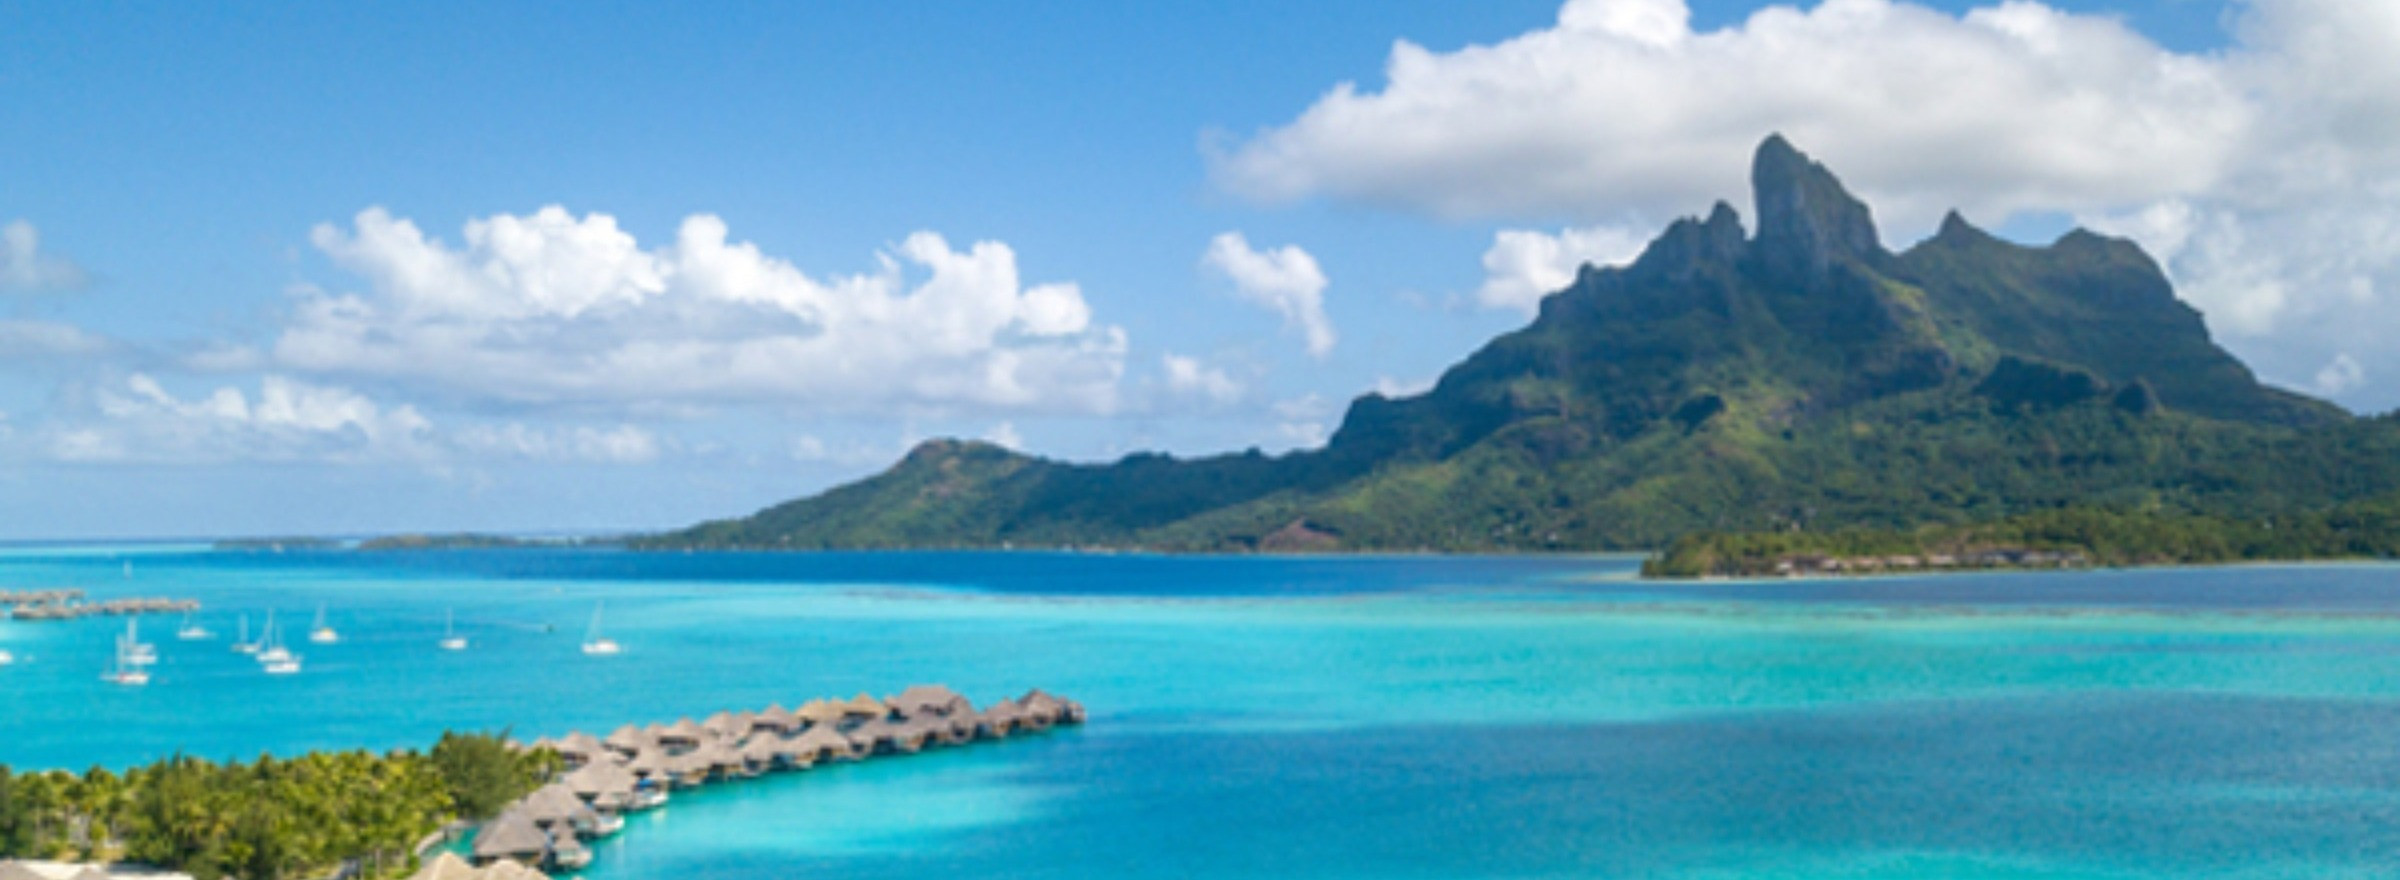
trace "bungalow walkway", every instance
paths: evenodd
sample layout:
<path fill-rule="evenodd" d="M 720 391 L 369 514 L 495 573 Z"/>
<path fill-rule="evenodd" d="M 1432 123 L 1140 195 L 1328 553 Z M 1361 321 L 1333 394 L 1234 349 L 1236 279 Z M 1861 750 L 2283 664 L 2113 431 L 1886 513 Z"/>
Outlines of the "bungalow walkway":
<path fill-rule="evenodd" d="M 977 710 L 967 699 L 943 685 L 916 685 L 883 700 L 863 694 L 847 700 L 812 700 L 791 711 L 778 704 L 758 712 L 719 712 L 698 723 L 687 717 L 672 724 L 624 725 L 604 738 L 581 732 L 537 740 L 524 748 L 553 750 L 566 761 L 566 773 L 511 805 L 477 830 L 471 851 L 476 864 L 488 866 L 504 861 L 535 868 L 571 871 L 589 865 L 593 853 L 583 842 L 621 830 L 623 813 L 663 806 L 673 791 L 752 778 L 775 772 L 805 771 L 821 764 L 914 753 L 1084 723 L 1083 705 L 1037 690 Z M 434 865 L 417 876 L 432 880 Z"/>

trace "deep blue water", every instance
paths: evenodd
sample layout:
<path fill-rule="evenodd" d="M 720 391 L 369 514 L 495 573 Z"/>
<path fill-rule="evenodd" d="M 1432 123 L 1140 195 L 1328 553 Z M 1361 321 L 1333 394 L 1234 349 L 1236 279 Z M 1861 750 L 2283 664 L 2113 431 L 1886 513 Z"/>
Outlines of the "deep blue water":
<path fill-rule="evenodd" d="M 175 642 L 169 618 L 144 627 L 164 656 L 152 686 L 130 691 L 98 680 L 119 623 L 0 624 L 0 645 L 20 658 L 0 671 L 0 761 L 19 766 L 126 765 L 181 750 L 208 756 L 426 744 L 444 727 L 509 728 L 529 736 L 946 681 L 981 703 L 1039 685 L 1086 701 L 1092 724 L 1050 736 L 773 778 L 684 797 L 603 844 L 591 877 L 1426 877 L 1984 877 L 2391 876 L 2400 857 L 2400 567 L 2344 565 L 1954 576 L 1856 581 L 1644 583 L 1628 558 L 1203 558 L 1029 554 L 637 554 L 600 550 L 249 554 L 182 545 L 0 549 L 0 588 L 80 585 L 96 595 L 191 595 L 221 637 L 272 608 L 296 630 L 323 604 L 345 643 L 307 646 L 302 676 L 270 679 L 223 644 Z M 591 659 L 574 650 L 597 603 L 625 656 Z M 434 650 L 448 609 L 475 645 L 464 655 Z"/>

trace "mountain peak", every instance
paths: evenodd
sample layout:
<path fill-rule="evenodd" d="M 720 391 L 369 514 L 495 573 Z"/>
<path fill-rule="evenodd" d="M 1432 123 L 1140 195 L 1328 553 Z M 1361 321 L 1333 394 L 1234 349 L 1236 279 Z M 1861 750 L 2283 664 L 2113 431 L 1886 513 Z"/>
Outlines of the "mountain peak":
<path fill-rule="evenodd" d="M 1753 161 L 1752 182 L 1759 217 L 1754 255 L 1769 276 L 1813 290 L 1824 285 L 1833 266 L 1846 259 L 1876 263 L 1890 257 L 1881 246 L 1868 206 L 1850 194 L 1830 171 L 1775 133 L 1759 146 Z"/>

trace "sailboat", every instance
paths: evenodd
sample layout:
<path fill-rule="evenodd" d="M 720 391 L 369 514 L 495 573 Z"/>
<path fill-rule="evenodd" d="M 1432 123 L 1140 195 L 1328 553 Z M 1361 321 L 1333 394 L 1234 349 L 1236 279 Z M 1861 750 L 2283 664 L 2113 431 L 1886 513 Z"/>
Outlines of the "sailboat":
<path fill-rule="evenodd" d="M 136 666 L 146 666 L 155 664 L 158 660 L 155 646 L 138 640 L 138 619 L 129 618 L 127 631 L 121 642 L 125 660 L 129 664 Z"/>
<path fill-rule="evenodd" d="M 587 655 L 598 656 L 609 656 L 621 653 L 621 647 L 616 641 L 601 636 L 601 605 L 597 604 L 586 638 L 581 647 L 582 652 Z"/>
<path fill-rule="evenodd" d="M 288 675 L 298 673 L 301 669 L 300 658 L 290 653 L 281 642 L 270 610 L 267 626 L 262 638 L 264 646 L 257 656 L 264 672 L 271 675 Z"/>
<path fill-rule="evenodd" d="M 326 621 L 326 610 L 325 605 L 321 603 L 311 630 L 308 636 L 310 642 L 318 644 L 336 644 L 340 639 L 338 632 L 329 626 Z"/>
<path fill-rule="evenodd" d="M 282 645 L 277 637 L 274 612 L 270 609 L 260 641 L 253 646 L 257 659 L 263 664 L 285 662 L 293 659 L 291 653 Z"/>
<path fill-rule="evenodd" d="M 214 638 L 214 633 L 198 624 L 194 619 L 192 612 L 187 612 L 182 624 L 176 634 L 178 639 L 184 641 L 202 641 Z"/>
<path fill-rule="evenodd" d="M 131 648 L 135 643 L 131 636 L 119 636 L 115 643 L 116 649 L 114 667 L 103 676 L 103 680 L 123 686 L 145 686 L 150 680 L 149 672 L 133 660 Z"/>
<path fill-rule="evenodd" d="M 442 650 L 451 651 L 464 651 L 468 646 L 468 640 L 464 637 L 456 634 L 454 626 L 455 620 L 454 608 L 446 613 L 445 634 L 439 645 Z"/>
<path fill-rule="evenodd" d="M 235 652 L 254 655 L 260 651 L 260 643 L 250 640 L 246 612 L 239 617 L 239 635 L 232 648 Z"/>

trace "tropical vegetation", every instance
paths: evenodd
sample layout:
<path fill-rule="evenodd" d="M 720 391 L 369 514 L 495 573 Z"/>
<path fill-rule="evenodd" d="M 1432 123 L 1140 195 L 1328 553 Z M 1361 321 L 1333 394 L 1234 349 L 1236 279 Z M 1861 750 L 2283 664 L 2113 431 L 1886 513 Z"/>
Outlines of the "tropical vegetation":
<path fill-rule="evenodd" d="M 530 790 L 557 768 L 553 752 L 518 753 L 497 733 L 446 733 L 429 752 L 405 750 L 379 755 L 364 751 L 317 752 L 286 759 L 263 755 L 253 762 L 215 762 L 179 755 L 119 773 L 97 766 L 79 775 L 60 770 L 16 772 L 0 764 L 0 857 L 135 862 L 189 873 L 195 877 L 258 880 L 329 875 L 347 868 L 353 877 L 395 876 L 414 868 L 413 845 L 454 820 L 483 818 Z"/>
<path fill-rule="evenodd" d="M 1762 576 L 1813 572 L 2007 566 L 2021 564 L 2024 557 L 2083 565 L 2121 566 L 2285 561 L 2311 559 L 2400 559 L 2400 494 L 2342 504 L 2322 512 L 2248 517 L 2087 507 L 2064 508 L 1982 522 L 1897 529 L 1846 528 L 1837 530 L 1691 534 L 1679 538 L 1644 564 L 1644 573 L 1653 577 Z"/>

